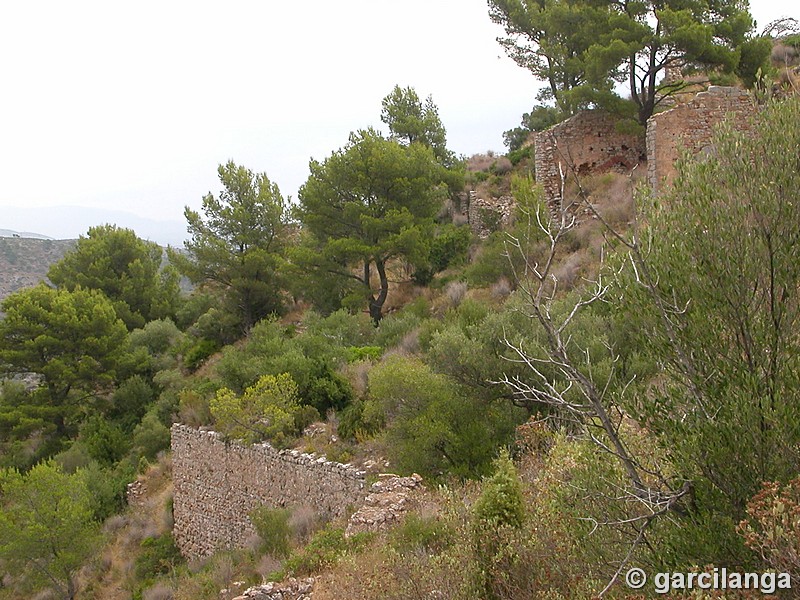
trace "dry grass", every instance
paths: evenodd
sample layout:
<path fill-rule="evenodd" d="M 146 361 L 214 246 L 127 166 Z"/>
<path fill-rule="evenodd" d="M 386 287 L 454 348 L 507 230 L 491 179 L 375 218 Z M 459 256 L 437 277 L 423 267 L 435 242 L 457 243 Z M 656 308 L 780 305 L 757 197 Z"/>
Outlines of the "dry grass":
<path fill-rule="evenodd" d="M 466 166 L 467 171 L 471 172 L 488 171 L 491 166 L 496 160 L 493 152 L 490 151 L 485 153 L 476 154 L 467 159 Z"/>
<path fill-rule="evenodd" d="M 774 66 L 779 68 L 792 66 L 800 64 L 800 50 L 791 46 L 778 42 L 773 47 L 771 53 L 771 60 Z"/>
<path fill-rule="evenodd" d="M 461 213 L 455 212 L 452 217 L 452 224 L 458 226 L 462 226 L 467 224 L 469 219 L 467 215 Z"/>
<path fill-rule="evenodd" d="M 142 594 L 142 600 L 172 600 L 174 595 L 172 588 L 162 583 L 158 583 L 145 590 Z"/>
<path fill-rule="evenodd" d="M 453 281 L 448 283 L 445 289 L 445 294 L 447 297 L 452 308 L 458 307 L 465 298 L 467 294 L 468 284 L 463 281 Z"/>
<path fill-rule="evenodd" d="M 349 383 L 357 397 L 363 397 L 366 395 L 368 388 L 368 374 L 372 367 L 371 361 L 365 360 L 345 365 L 341 371 L 342 374 Z"/>
<path fill-rule="evenodd" d="M 510 295 L 512 291 L 512 287 L 510 281 L 505 277 L 501 277 L 497 282 L 492 285 L 490 290 L 492 297 L 498 300 L 504 300 Z"/>
<path fill-rule="evenodd" d="M 586 254 L 583 252 L 577 252 L 569 255 L 554 268 L 553 272 L 553 276 L 558 282 L 558 289 L 563 292 L 571 290 L 578 284 L 586 259 Z"/>
<path fill-rule="evenodd" d="M 416 328 L 404 335 L 400 342 L 396 348 L 401 351 L 407 354 L 414 354 L 418 352 L 420 348 L 419 339 L 419 328 Z"/>
<path fill-rule="evenodd" d="M 109 536 L 109 540 L 105 548 L 90 567 L 82 571 L 78 579 L 80 588 L 84 590 L 80 597 L 89 599 L 106 600 L 128 600 L 131 596 L 131 587 L 134 581 L 134 571 L 135 561 L 140 552 L 142 540 L 160 535 L 170 530 L 172 526 L 171 513 L 168 508 L 172 493 L 171 470 L 171 458 L 162 454 L 140 479 L 144 482 L 146 491 L 137 504 L 129 507 L 125 513 L 111 517 L 106 523 L 104 529 Z"/>

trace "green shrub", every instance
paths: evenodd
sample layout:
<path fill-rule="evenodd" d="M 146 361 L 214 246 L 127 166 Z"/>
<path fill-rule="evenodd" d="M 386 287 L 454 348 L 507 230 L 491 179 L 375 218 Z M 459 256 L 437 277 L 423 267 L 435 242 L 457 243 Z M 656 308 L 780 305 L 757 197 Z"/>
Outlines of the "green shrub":
<path fill-rule="evenodd" d="M 147 538 L 141 542 L 142 551 L 136 559 L 135 564 L 135 572 L 137 579 L 142 582 L 152 582 L 157 576 L 168 574 L 184 561 L 175 543 L 171 531 L 158 536 Z"/>
<path fill-rule="evenodd" d="M 511 162 L 514 166 L 518 165 L 521 161 L 531 158 L 533 155 L 534 146 L 532 145 L 525 146 L 509 152 L 507 156 Z"/>
<path fill-rule="evenodd" d="M 497 446 L 507 440 L 515 424 L 513 415 L 499 406 L 485 403 L 447 376 L 433 372 L 429 366 L 416 359 L 394 356 L 371 370 L 368 376 L 369 392 L 361 419 L 370 431 L 386 426 L 387 455 L 399 472 L 408 474 L 415 472 L 431 479 L 449 473 L 459 477 L 476 477 L 486 473 Z"/>
<path fill-rule="evenodd" d="M 150 411 L 145 416 L 141 422 L 135 429 L 133 435 L 133 445 L 138 455 L 144 457 L 150 461 L 154 460 L 159 452 L 170 447 L 170 429 L 160 421 L 155 411 Z"/>
<path fill-rule="evenodd" d="M 245 344 L 226 348 L 216 368 L 217 375 L 224 385 L 235 392 L 241 393 L 256 382 L 263 375 L 277 375 L 288 373 L 297 384 L 300 403 L 314 406 L 322 414 L 326 414 L 330 408 L 338 409 L 344 406 L 352 399 L 352 391 L 347 381 L 336 372 L 335 368 L 345 362 L 347 345 L 360 337 L 356 334 L 340 332 L 344 346 L 333 343 L 327 333 L 318 330 L 332 323 L 325 319 L 313 328 L 317 331 L 293 336 L 274 320 L 263 320 L 252 329 Z"/>
<path fill-rule="evenodd" d="M 88 420 L 81 429 L 81 440 L 89 455 L 104 466 L 109 466 L 119 461 L 128 451 L 130 447 L 130 439 L 120 427 L 100 416 L 95 415 Z"/>
<path fill-rule="evenodd" d="M 168 318 L 151 321 L 142 328 L 133 330 L 129 335 L 129 339 L 131 348 L 135 348 L 142 347 L 147 349 L 151 354 L 156 355 L 163 354 L 169 351 L 181 338 L 181 332 L 172 320 Z"/>
<path fill-rule="evenodd" d="M 482 493 L 474 508 L 474 513 L 476 521 L 479 525 L 498 526 L 506 525 L 517 528 L 521 527 L 524 521 L 525 515 L 524 501 L 521 486 L 516 469 L 507 451 L 504 450 L 494 463 L 495 473 L 485 482 Z"/>
<path fill-rule="evenodd" d="M 301 405 L 294 413 L 294 423 L 296 432 L 301 432 L 310 425 L 321 420 L 321 416 L 317 409 L 309 405 Z"/>
<path fill-rule="evenodd" d="M 220 389 L 210 403 L 211 412 L 219 431 L 232 438 L 241 439 L 251 443 L 269 440 L 274 444 L 280 446 L 285 443 L 287 437 L 297 432 L 295 417 L 301 408 L 297 397 L 297 386 L 288 373 L 276 376 L 264 375 L 252 386 L 247 388 L 241 396 L 226 388 Z"/>
<path fill-rule="evenodd" d="M 338 419 L 337 432 L 342 439 L 350 441 L 358 441 L 375 436 L 383 428 L 384 424 L 381 420 L 364 421 L 364 412 L 365 402 L 360 399 L 354 401 L 338 413 Z"/>
<path fill-rule="evenodd" d="M 360 346 L 365 345 L 372 340 L 375 328 L 369 316 L 364 313 L 352 314 L 345 310 L 338 310 L 324 318 L 313 312 L 307 313 L 302 320 L 307 329 L 305 335 L 323 337 L 330 345 L 343 347 Z"/>
<path fill-rule="evenodd" d="M 89 465 L 82 471 L 90 496 L 90 504 L 94 518 L 97 522 L 102 522 L 112 515 L 120 513 L 126 506 L 127 485 L 135 479 L 136 475 L 134 467 L 127 461 L 123 461 L 114 468 L 103 468 L 96 462 Z"/>
<path fill-rule="evenodd" d="M 375 343 L 384 348 L 391 348 L 398 345 L 406 335 L 413 331 L 419 324 L 421 320 L 420 316 L 413 311 L 407 309 L 396 313 L 388 315 L 382 319 L 376 332 Z"/>
<path fill-rule="evenodd" d="M 472 238 L 471 229 L 467 226 L 444 225 L 441 229 L 440 233 L 432 240 L 429 256 L 429 261 L 434 272 L 439 272 L 450 266 L 455 265 L 465 261 Z"/>
<path fill-rule="evenodd" d="M 413 553 L 421 550 L 427 553 L 438 553 L 451 544 L 454 538 L 454 533 L 443 520 L 435 517 L 423 517 L 415 513 L 409 513 L 401 525 L 393 529 L 390 534 L 391 545 L 400 553 Z"/>
<path fill-rule="evenodd" d="M 291 529 L 289 522 L 291 514 L 288 509 L 277 509 L 264 506 L 256 509 L 248 515 L 260 539 L 259 551 L 281 559 L 289 554 L 290 548 Z"/>
<path fill-rule="evenodd" d="M 178 393 L 179 405 L 179 422 L 195 427 L 209 425 L 212 421 L 212 417 L 209 404 L 209 399 L 204 395 L 193 389 L 185 389 Z"/>
<path fill-rule="evenodd" d="M 360 400 L 355 400 L 338 413 L 338 421 L 337 432 L 342 439 L 353 441 L 362 436 L 368 436 L 376 431 L 366 425 L 363 420 L 364 402 Z"/>
<path fill-rule="evenodd" d="M 369 534 L 357 534 L 349 538 L 345 538 L 343 528 L 328 527 L 316 533 L 305 547 L 295 552 L 287 559 L 281 572 L 273 574 L 269 577 L 279 580 L 290 574 L 296 577 L 307 576 L 318 573 L 324 568 L 332 565 L 347 554 L 357 552 L 364 547 L 373 536 Z"/>
<path fill-rule="evenodd" d="M 189 348 L 183 355 L 183 362 L 185 367 L 191 371 L 197 370 L 203 362 L 219 350 L 220 346 L 217 341 L 208 339 L 201 339 Z"/>
<path fill-rule="evenodd" d="M 112 397 L 113 406 L 109 413 L 110 417 L 118 421 L 126 432 L 130 432 L 144 415 L 148 407 L 153 401 L 155 397 L 155 391 L 145 378 L 140 375 L 136 375 L 124 381 L 115 391 Z"/>
<path fill-rule="evenodd" d="M 380 346 L 362 346 L 360 347 L 352 346 L 347 349 L 347 362 L 350 363 L 358 362 L 368 360 L 374 361 L 379 359 L 383 352 L 383 348 Z"/>
<path fill-rule="evenodd" d="M 477 584 L 483 599 L 496 600 L 506 597 L 502 591 L 508 584 L 520 561 L 519 548 L 516 535 L 525 521 L 525 507 L 521 484 L 515 467 L 507 452 L 503 451 L 494 464 L 495 470 L 494 474 L 484 482 L 482 493 L 473 509 L 473 542 L 478 568 Z"/>

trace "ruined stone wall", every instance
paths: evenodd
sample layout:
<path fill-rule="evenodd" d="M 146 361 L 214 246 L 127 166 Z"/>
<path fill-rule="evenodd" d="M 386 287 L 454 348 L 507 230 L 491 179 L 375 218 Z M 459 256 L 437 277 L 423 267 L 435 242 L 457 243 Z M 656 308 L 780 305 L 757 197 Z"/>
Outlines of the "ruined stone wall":
<path fill-rule="evenodd" d="M 504 195 L 497 198 L 492 197 L 486 198 L 480 197 L 476 191 L 470 189 L 467 218 L 473 232 L 482 239 L 488 238 L 491 232 L 510 224 L 513 216 L 515 202 L 513 197 L 509 195 Z"/>
<path fill-rule="evenodd" d="M 328 461 L 324 458 L 293 451 L 279 451 L 265 443 L 249 446 L 225 442 L 220 434 L 175 424 L 171 429 L 174 491 L 174 535 L 177 546 L 187 558 L 208 556 L 217 550 L 242 546 L 255 532 L 247 516 L 254 509 L 265 505 L 273 507 L 307 506 L 328 517 L 340 516 L 351 507 L 360 505 L 366 496 L 365 473 L 351 466 Z"/>
<path fill-rule="evenodd" d="M 543 186 L 546 202 L 557 209 L 561 202 L 561 170 L 569 178 L 574 169 L 578 176 L 618 170 L 628 171 L 645 159 L 647 152 L 643 135 L 619 132 L 616 128 L 618 118 L 604 111 L 594 110 L 582 112 L 544 131 L 537 133 L 535 139 L 535 179 Z"/>
<path fill-rule="evenodd" d="M 714 126 L 730 117 L 737 129 L 746 129 L 748 125 L 748 117 L 755 109 L 751 96 L 743 89 L 732 87 L 711 86 L 707 91 L 699 93 L 690 101 L 664 112 L 655 115 L 649 119 L 647 129 L 647 150 L 648 182 L 654 192 L 670 183 L 676 175 L 675 163 L 684 149 L 693 154 L 708 150 Z"/>

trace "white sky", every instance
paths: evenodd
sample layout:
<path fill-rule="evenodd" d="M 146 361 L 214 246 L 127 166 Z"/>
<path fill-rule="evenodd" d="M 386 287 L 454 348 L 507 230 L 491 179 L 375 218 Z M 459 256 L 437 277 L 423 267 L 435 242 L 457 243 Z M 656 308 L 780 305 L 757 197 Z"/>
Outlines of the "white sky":
<path fill-rule="evenodd" d="M 380 101 L 396 84 L 415 87 L 421 97 L 432 94 L 448 133 L 449 146 L 458 153 L 469 155 L 489 149 L 503 152 L 502 131 L 518 125 L 521 115 L 533 106 L 539 82 L 508 59 L 494 39 L 503 32 L 489 20 L 485 0 L 320 0 L 136 1 L 30 1 L 0 3 L 0 228 L 14 228 L 13 207 L 68 205 L 124 210 L 149 218 L 182 221 L 185 204 L 198 209 L 203 194 L 220 189 L 215 168 L 229 158 L 276 181 L 285 195 L 294 195 L 307 176 L 309 158 L 323 159 L 346 143 L 350 131 L 369 126 L 380 128 Z M 760 27 L 789 11 L 788 2 L 754 0 L 751 9 Z"/>

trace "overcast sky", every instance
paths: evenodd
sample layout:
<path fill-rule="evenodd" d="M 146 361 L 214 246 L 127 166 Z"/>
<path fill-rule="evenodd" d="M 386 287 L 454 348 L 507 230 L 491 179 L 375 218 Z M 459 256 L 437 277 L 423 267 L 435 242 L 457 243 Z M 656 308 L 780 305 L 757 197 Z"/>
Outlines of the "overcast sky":
<path fill-rule="evenodd" d="M 534 103 L 539 83 L 505 56 L 495 39 L 502 31 L 489 20 L 485 0 L 310 0 L 294 2 L 267 0 L 109 2 L 32 1 L 0 3 L 0 229 L 32 229 L 12 207 L 79 206 L 122 210 L 153 219 L 181 221 L 185 204 L 197 209 L 205 192 L 219 192 L 216 166 L 231 159 L 276 181 L 285 195 L 295 196 L 307 176 L 309 158 L 323 159 L 346 143 L 350 131 L 369 126 L 380 128 L 380 101 L 396 84 L 415 87 L 421 97 L 432 95 L 448 133 L 449 146 L 460 155 L 492 150 L 503 151 L 501 132 L 515 126 Z M 753 2 L 752 11 L 760 26 L 788 12 L 788 2 Z M 60 238 L 71 224 L 63 222 L 60 232 L 40 231 Z M 85 232 L 83 228 L 72 231 L 69 238 Z"/>

